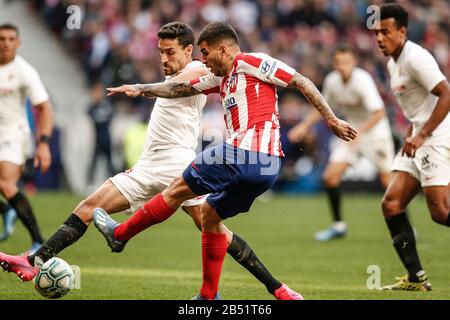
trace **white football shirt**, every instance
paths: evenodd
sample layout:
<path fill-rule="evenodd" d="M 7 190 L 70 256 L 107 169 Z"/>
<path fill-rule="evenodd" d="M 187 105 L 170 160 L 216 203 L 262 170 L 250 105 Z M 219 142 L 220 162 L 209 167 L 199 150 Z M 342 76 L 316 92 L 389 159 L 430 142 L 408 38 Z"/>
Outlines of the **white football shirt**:
<path fill-rule="evenodd" d="M 27 62 L 21 57 L 17 55 L 13 61 L 5 65 L 0 65 L 0 127 L 14 126 L 18 124 L 23 124 L 27 123 L 27 118 L 25 106 L 26 97 L 28 97 L 33 105 L 37 105 L 47 101 L 49 97 L 41 80 L 36 70 Z"/>
<path fill-rule="evenodd" d="M 202 110 L 206 103 L 207 97 L 202 94 L 193 96 L 173 99 L 157 98 L 154 106 L 148 126 L 148 135 L 143 152 L 161 149 L 184 148 L 195 150 L 197 147 L 202 115 Z M 204 65 L 199 61 L 195 60 L 186 65 L 185 70 L 200 67 Z M 172 77 L 166 77 L 167 82 Z"/>
<path fill-rule="evenodd" d="M 413 136 L 419 131 L 430 117 L 437 103 L 438 97 L 431 93 L 432 89 L 442 81 L 446 79 L 433 56 L 425 49 L 411 41 L 407 41 L 404 46 L 400 55 L 396 62 L 392 57 L 389 61 L 387 66 L 391 78 L 390 85 L 393 92 L 406 118 L 412 122 L 413 126 Z M 425 144 L 440 142 L 449 143 L 450 139 L 450 114 L 445 118 L 441 123 L 433 132 L 431 137 L 426 140 Z"/>
<path fill-rule="evenodd" d="M 354 68 L 350 78 L 347 82 L 344 82 L 341 74 L 337 71 L 330 72 L 325 78 L 322 93 L 325 98 L 332 108 L 336 108 L 355 129 L 359 127 L 370 118 L 372 112 L 379 110 L 384 108 L 384 103 L 379 93 L 375 83 L 371 75 L 366 71 L 360 68 Z M 368 137 L 373 135 L 379 137 L 391 137 L 391 131 L 387 117 L 385 116 L 365 134 Z"/>

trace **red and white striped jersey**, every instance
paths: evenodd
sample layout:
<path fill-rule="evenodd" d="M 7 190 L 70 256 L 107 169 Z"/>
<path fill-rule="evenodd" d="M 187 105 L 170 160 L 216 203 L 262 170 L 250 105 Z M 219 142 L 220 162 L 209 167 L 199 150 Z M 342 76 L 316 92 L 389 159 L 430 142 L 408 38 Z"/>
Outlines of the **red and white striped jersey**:
<path fill-rule="evenodd" d="M 239 148 L 279 156 L 284 156 L 281 145 L 278 106 L 277 85 L 285 87 L 289 84 L 296 70 L 264 53 L 239 53 L 233 63 L 233 69 L 227 77 L 218 77 L 210 74 L 191 81 L 191 85 L 197 90 L 205 94 L 219 93 L 225 113 L 224 117 L 230 137 L 225 142 Z"/>

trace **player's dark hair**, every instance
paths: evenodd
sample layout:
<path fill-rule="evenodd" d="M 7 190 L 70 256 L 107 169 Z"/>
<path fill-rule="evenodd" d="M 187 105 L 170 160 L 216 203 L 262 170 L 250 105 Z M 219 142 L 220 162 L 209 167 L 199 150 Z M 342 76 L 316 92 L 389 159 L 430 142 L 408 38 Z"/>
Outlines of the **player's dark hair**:
<path fill-rule="evenodd" d="M 16 32 L 17 36 L 19 36 L 19 30 L 17 26 L 16 28 L 16 26 L 12 24 L 7 23 L 5 24 L 0 25 L 0 30 L 12 30 Z"/>
<path fill-rule="evenodd" d="M 408 28 L 408 12 L 401 6 L 397 4 L 393 3 L 389 3 L 387 4 L 383 4 L 380 8 L 380 20 L 384 20 L 386 19 L 393 18 L 395 21 L 397 28 L 398 29 L 402 27 Z"/>
<path fill-rule="evenodd" d="M 197 42 L 198 45 L 204 41 L 211 45 L 219 42 L 223 40 L 232 40 L 235 44 L 239 45 L 239 40 L 236 32 L 234 28 L 228 23 L 217 22 L 213 22 L 204 27 Z"/>
<path fill-rule="evenodd" d="M 189 45 L 194 45 L 194 35 L 193 31 L 190 26 L 182 22 L 173 22 L 165 24 L 161 27 L 158 33 L 158 37 L 161 39 L 178 39 L 183 48 L 187 47 Z"/>

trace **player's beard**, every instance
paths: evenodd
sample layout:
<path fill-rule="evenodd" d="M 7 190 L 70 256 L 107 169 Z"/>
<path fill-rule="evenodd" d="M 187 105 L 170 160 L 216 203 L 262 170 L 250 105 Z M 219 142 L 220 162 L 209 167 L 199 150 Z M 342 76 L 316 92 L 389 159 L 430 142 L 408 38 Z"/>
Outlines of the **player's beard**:
<path fill-rule="evenodd" d="M 176 69 L 170 66 L 166 65 L 167 66 L 164 66 L 163 70 L 165 74 L 165 76 L 175 76 L 179 74 L 181 70 L 181 69 L 178 68 Z"/>

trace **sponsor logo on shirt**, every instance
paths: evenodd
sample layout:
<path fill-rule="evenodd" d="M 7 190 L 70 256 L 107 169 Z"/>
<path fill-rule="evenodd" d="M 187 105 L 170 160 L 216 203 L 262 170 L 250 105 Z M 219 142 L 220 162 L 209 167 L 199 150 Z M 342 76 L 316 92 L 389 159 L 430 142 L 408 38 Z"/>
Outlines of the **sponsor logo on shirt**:
<path fill-rule="evenodd" d="M 261 70 L 262 74 L 267 74 L 265 73 L 269 72 L 270 68 L 270 63 L 267 59 L 261 66 Z"/>
<path fill-rule="evenodd" d="M 237 105 L 236 101 L 234 97 L 231 97 L 226 100 L 224 106 L 225 104 L 225 109 L 228 110 L 229 110 Z"/>
<path fill-rule="evenodd" d="M 427 154 L 421 158 L 421 169 L 425 172 L 427 173 L 434 169 L 438 167 L 438 165 L 432 162 L 431 161 L 429 158 L 429 154 Z M 425 179 L 428 180 L 430 179 Z"/>

